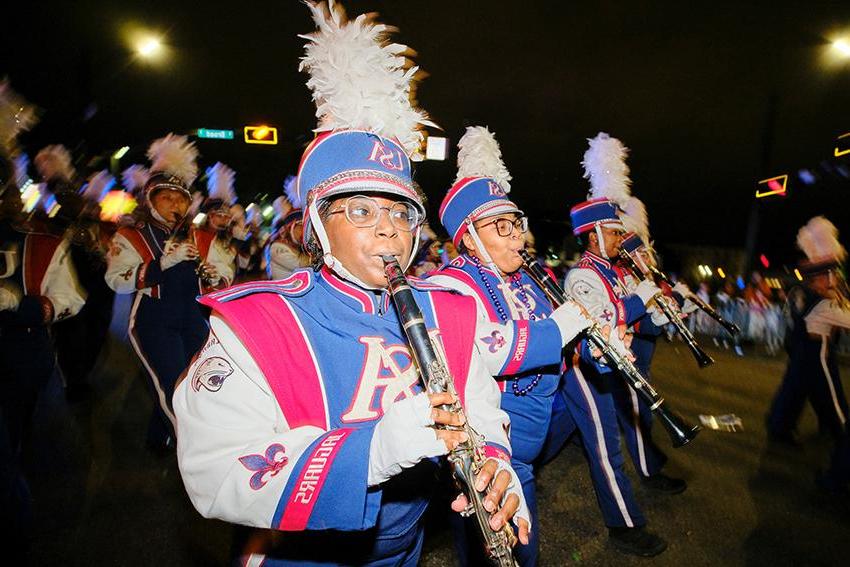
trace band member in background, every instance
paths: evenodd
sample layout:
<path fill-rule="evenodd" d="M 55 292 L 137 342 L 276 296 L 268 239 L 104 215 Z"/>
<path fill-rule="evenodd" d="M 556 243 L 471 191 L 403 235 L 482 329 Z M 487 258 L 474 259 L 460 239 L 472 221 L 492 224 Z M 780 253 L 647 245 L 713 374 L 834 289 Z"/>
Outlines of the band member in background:
<path fill-rule="evenodd" d="M 121 227 L 113 238 L 108 257 L 108 266 L 105 278 L 108 285 L 119 294 L 136 294 L 129 320 L 129 339 L 150 377 L 150 385 L 155 404 L 148 431 L 147 441 L 150 448 L 156 451 L 168 451 L 175 446 L 174 416 L 170 405 L 175 381 L 206 340 L 208 328 L 204 315 L 195 300 L 205 286 L 218 283 L 226 267 L 201 262 L 197 246 L 190 238 L 190 230 L 181 230 L 192 220 L 186 218 L 192 198 L 189 189 L 197 174 L 197 150 L 184 136 L 169 135 L 151 143 L 147 156 L 152 160 L 151 173 L 146 185 L 146 219 L 130 227 Z"/>
<path fill-rule="evenodd" d="M 309 71 L 315 100 L 320 101 L 320 135 L 306 148 L 298 174 L 298 191 L 307 205 L 304 239 L 318 270 L 299 270 L 283 281 L 248 283 L 206 296 L 201 302 L 213 309 L 209 340 L 174 394 L 179 427 L 178 460 L 190 500 L 203 515 L 265 529 L 251 538 L 241 561 L 271 565 L 306 563 L 313 565 L 417 565 L 423 539 L 423 515 L 434 487 L 434 458 L 453 448 L 466 434 L 431 427 L 459 422 L 459 414 L 436 408 L 453 398 L 450 394 L 425 394 L 398 316 L 388 295 L 383 255 L 396 256 L 403 269 L 411 262 L 425 210 L 422 198 L 413 188 L 409 154 L 418 150 L 425 114 L 406 103 L 413 73 L 404 73 L 398 44 L 390 44 L 371 15 L 347 22 L 340 5 L 309 4 L 319 30 L 310 36 L 302 67 Z M 499 393 L 477 339 L 498 330 L 476 326 L 475 305 L 468 299 L 414 280 L 414 295 L 425 311 L 426 322 L 447 361 L 471 425 L 487 439 L 487 460 L 477 480 L 494 515 L 490 528 L 499 529 L 514 518 L 521 542 L 527 542 L 529 525 L 521 490 L 509 462 L 508 416 L 498 409 Z M 343 48 L 347 55 L 341 68 L 332 53 Z M 461 497 L 452 505 L 459 510 L 464 503 Z M 504 358 L 504 349 L 488 359 Z"/>
<path fill-rule="evenodd" d="M 804 279 L 803 285 L 791 288 L 787 294 L 787 311 L 790 315 L 787 345 L 788 362 L 785 374 L 775 396 L 767 418 L 768 435 L 770 440 L 793 445 L 797 444 L 795 429 L 807 400 L 816 413 L 821 430 L 830 434 L 836 439 L 841 439 L 846 431 L 848 408 L 838 370 L 838 363 L 834 346 L 838 329 L 850 329 L 850 304 L 842 292 L 840 268 L 847 256 L 846 249 L 840 244 L 836 227 L 825 217 L 819 216 L 812 219 L 798 231 L 797 244 L 807 257 L 798 268 Z"/>
<path fill-rule="evenodd" d="M 191 238 L 197 246 L 201 262 L 215 267 L 219 278 L 207 278 L 204 282 L 204 292 L 229 286 L 234 280 L 236 268 L 236 246 L 233 241 L 232 229 L 234 222 L 233 205 L 237 202 L 234 187 L 235 172 L 223 163 L 217 162 L 206 170 L 208 194 L 200 206 L 200 212 L 203 216 L 201 222 L 196 223 L 193 218 Z"/>
<path fill-rule="evenodd" d="M 65 380 L 66 396 L 71 401 L 85 399 L 91 388 L 88 378 L 107 339 L 115 295 L 105 282 L 106 257 L 116 226 L 100 219 L 100 201 L 116 184 L 114 177 L 105 170 L 92 175 L 82 189 L 80 195 L 65 199 L 66 204 L 53 219 L 63 219 L 65 238 L 69 241 L 71 258 L 78 274 L 80 284 L 86 293 L 86 303 L 77 316 L 54 325 L 53 333 L 56 344 L 58 362 Z M 60 214 L 67 209 L 73 200 L 76 208 L 69 214 Z"/>
<path fill-rule="evenodd" d="M 461 254 L 447 267 L 433 274 L 428 281 L 449 287 L 475 299 L 479 319 L 492 323 L 554 321 L 561 332 L 549 343 L 550 359 L 548 365 L 540 368 L 511 368 L 499 377 L 499 386 L 502 393 L 501 408 L 508 413 L 511 423 L 512 466 L 517 473 L 530 510 L 533 524 L 537 524 L 537 507 L 534 472 L 550 431 L 560 431 L 564 435 L 556 441 L 550 434 L 550 444 L 561 446 L 574 428 L 571 417 L 564 412 L 553 417 L 553 402 L 560 383 L 563 363 L 562 348 L 592 322 L 575 303 L 569 302 L 554 312 L 543 290 L 522 270 L 522 260 L 517 251 L 525 247 L 527 217 L 508 197 L 511 176 L 502 162 L 499 146 L 492 133 L 485 127 L 468 127 L 458 144 L 458 175 L 440 207 L 440 219 Z M 474 532 L 458 522 L 458 547 L 463 565 L 476 562 L 476 554 L 467 549 L 467 540 L 475 541 Z M 519 547 L 515 552 L 521 565 L 537 565 L 538 539 L 534 530 L 529 545 Z M 507 346 L 494 336 L 490 348 L 496 350 Z M 536 347 L 547 348 L 536 339 Z M 466 538 L 463 531 L 473 534 Z"/>
<path fill-rule="evenodd" d="M 628 199 L 628 169 L 624 161 L 625 147 L 601 132 L 596 138 L 589 140 L 590 146 L 584 157 L 585 176 L 591 180 L 590 199 L 573 207 L 570 212 L 573 229 L 582 250 L 580 261 L 567 273 L 564 287 L 567 295 L 582 305 L 609 333 L 609 340 L 626 352 L 627 328 L 646 314 L 646 306 L 660 290 L 649 281 L 641 281 L 631 293 L 622 288 L 614 267 L 624 233 L 618 203 Z M 609 540 L 615 548 L 625 553 L 652 557 L 664 551 L 668 544 L 659 536 L 645 529 L 646 521 L 636 501 L 624 465 L 613 382 L 622 378 L 593 358 L 587 343 L 583 341 L 566 374 L 562 386 L 568 408 L 577 426 L 584 444 L 594 486 L 604 521 L 609 530 Z"/>
<path fill-rule="evenodd" d="M 275 216 L 273 221 L 272 232 L 265 249 L 267 275 L 270 279 L 275 280 L 283 279 L 292 274 L 295 270 L 309 265 L 309 258 L 302 248 L 303 232 L 303 214 L 301 200 L 295 192 L 296 176 L 289 176 L 284 184 L 285 196 L 279 197 L 274 201 Z"/>

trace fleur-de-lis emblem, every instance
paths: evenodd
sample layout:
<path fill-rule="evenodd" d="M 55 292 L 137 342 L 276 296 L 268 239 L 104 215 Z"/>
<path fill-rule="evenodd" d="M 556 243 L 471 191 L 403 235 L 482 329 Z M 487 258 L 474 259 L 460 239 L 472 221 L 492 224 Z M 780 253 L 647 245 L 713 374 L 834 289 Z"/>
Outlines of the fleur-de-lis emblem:
<path fill-rule="evenodd" d="M 238 459 L 245 468 L 251 471 L 255 471 L 250 480 L 249 485 L 254 490 L 259 490 L 288 463 L 288 457 L 285 456 L 285 449 L 283 445 L 279 444 L 272 444 L 265 450 L 265 455 L 253 454 L 242 456 Z"/>
<path fill-rule="evenodd" d="M 614 315 L 609 309 L 605 309 L 601 314 L 601 318 L 609 322 L 611 321 Z"/>
<path fill-rule="evenodd" d="M 506 345 L 506 340 L 502 334 L 498 331 L 493 331 L 490 336 L 486 337 L 482 337 L 482 341 L 489 346 L 488 350 L 493 353 L 502 348 Z"/>

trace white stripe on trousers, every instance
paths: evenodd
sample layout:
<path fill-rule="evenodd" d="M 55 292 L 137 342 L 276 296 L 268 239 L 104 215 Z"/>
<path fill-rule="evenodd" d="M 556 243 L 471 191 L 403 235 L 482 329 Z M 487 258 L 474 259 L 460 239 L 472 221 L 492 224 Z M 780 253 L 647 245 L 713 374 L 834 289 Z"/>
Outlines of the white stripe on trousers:
<path fill-rule="evenodd" d="M 137 293 L 131 311 L 129 320 L 128 333 L 129 339 L 133 347 L 151 378 L 158 397 L 160 406 L 163 411 L 172 424 L 176 433 L 176 419 L 169 407 L 167 399 L 159 378 L 153 367 L 147 360 L 139 343 L 134 330 L 136 313 L 142 297 L 142 293 Z"/>
<path fill-rule="evenodd" d="M 633 408 L 634 428 L 639 459 L 639 463 L 643 476 L 647 477 L 650 476 L 646 459 L 643 437 L 643 432 L 641 426 L 639 400 L 634 390 L 630 386 L 628 389 L 632 402 Z"/>
<path fill-rule="evenodd" d="M 627 509 L 624 499 L 617 483 L 616 478 L 608 457 L 608 452 L 597 407 L 585 379 L 577 364 L 574 368 L 578 382 L 593 417 L 596 432 L 598 453 L 611 491 L 614 496 L 627 527 L 634 527 L 634 524 Z"/>
<path fill-rule="evenodd" d="M 839 403 L 834 385 L 833 379 L 829 371 L 826 359 L 828 344 L 828 337 L 823 335 L 822 336 L 822 342 L 820 354 L 820 360 L 825 374 L 836 413 L 842 426 L 847 422 Z"/>

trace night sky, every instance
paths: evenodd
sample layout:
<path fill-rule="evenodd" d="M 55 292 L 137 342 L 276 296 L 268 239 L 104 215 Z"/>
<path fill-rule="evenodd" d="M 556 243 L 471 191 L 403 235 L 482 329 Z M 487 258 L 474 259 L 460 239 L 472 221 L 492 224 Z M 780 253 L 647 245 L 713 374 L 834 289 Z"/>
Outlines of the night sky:
<path fill-rule="evenodd" d="M 455 144 L 465 125 L 488 125 L 496 134 L 513 177 L 511 197 L 527 211 L 540 241 L 560 244 L 566 232 L 569 207 L 584 198 L 587 190 L 580 165 L 587 139 L 601 130 L 621 139 L 631 150 L 633 193 L 648 204 L 652 234 L 659 242 L 743 247 L 757 179 L 791 172 L 788 197 L 762 201 L 758 251 L 779 259 L 793 259 L 793 234 L 813 214 L 827 213 L 850 244 L 850 181 L 837 166 L 850 175 L 850 155 L 833 158 L 836 137 L 850 130 L 850 64 L 830 59 L 830 41 L 850 28 L 850 2 L 746 2 L 654 2 L 362 1 L 345 1 L 350 16 L 373 10 L 402 30 L 396 39 L 418 51 L 417 61 L 430 75 L 418 88 L 419 101 Z M 237 171 L 237 191 L 246 198 L 262 192 L 278 195 L 285 174 L 292 172 L 315 123 L 310 95 L 297 68 L 304 42 L 295 35 L 314 30 L 307 8 L 295 0 L 259 2 L 141 2 L 92 0 L 69 2 L 20 2 L 4 20 L 0 69 L 18 90 L 43 110 L 41 124 L 21 139 L 30 154 L 46 143 L 64 143 L 86 157 L 107 154 L 126 144 L 133 148 L 121 165 L 140 160 L 149 141 L 170 131 L 187 132 L 202 127 L 240 130 L 246 124 L 266 123 L 281 128 L 282 144 L 273 147 L 247 146 L 239 141 L 200 141 L 203 166 L 222 159 Z M 135 25 L 163 32 L 170 53 L 162 66 L 135 61 L 123 34 Z M 415 174 L 431 200 L 432 217 L 454 174 L 454 152 L 446 163 L 424 162 Z M 802 184 L 795 172 L 809 168 L 819 180 L 813 185 Z"/>

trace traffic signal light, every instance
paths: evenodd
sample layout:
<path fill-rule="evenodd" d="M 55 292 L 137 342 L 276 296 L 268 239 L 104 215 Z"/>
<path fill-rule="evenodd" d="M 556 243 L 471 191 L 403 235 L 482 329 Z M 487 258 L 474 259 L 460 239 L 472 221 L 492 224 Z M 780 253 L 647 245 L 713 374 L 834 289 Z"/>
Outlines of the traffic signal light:
<path fill-rule="evenodd" d="M 244 126 L 244 141 L 249 144 L 257 144 L 276 145 L 278 142 L 277 128 L 263 125 L 259 125 L 255 126 Z"/>

